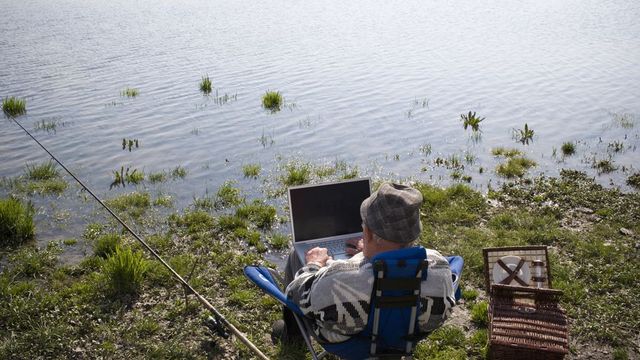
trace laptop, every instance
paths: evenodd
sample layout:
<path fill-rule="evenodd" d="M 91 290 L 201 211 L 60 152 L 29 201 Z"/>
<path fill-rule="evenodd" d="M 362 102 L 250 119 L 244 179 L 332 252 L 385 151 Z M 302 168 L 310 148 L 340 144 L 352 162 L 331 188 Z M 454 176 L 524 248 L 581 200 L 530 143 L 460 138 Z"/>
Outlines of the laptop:
<path fill-rule="evenodd" d="M 330 183 L 292 187 L 288 189 L 289 205 L 294 248 L 301 261 L 305 263 L 305 253 L 315 247 L 323 247 L 329 249 L 329 254 L 334 260 L 345 259 L 349 257 L 345 251 L 345 240 L 362 237 L 362 221 L 360 215 L 360 205 L 371 193 L 370 178 L 364 178 Z"/>

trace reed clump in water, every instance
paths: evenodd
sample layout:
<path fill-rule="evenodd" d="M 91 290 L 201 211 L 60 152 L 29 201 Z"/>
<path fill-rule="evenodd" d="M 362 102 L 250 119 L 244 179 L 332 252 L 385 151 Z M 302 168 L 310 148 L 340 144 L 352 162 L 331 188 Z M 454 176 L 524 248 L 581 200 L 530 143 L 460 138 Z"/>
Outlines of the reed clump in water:
<path fill-rule="evenodd" d="M 263 108 L 270 110 L 273 112 L 279 111 L 281 108 L 283 102 L 283 98 L 280 92 L 276 91 L 267 91 L 262 98 L 262 104 Z"/>
<path fill-rule="evenodd" d="M 562 144 L 561 149 L 563 155 L 568 156 L 575 154 L 576 148 L 575 144 L 572 142 L 566 142 Z"/>
<path fill-rule="evenodd" d="M 462 122 L 463 120 L 463 126 L 465 130 L 470 126 L 474 132 L 478 132 L 480 123 L 481 122 L 486 119 L 485 118 L 481 118 L 474 112 L 469 111 L 468 114 L 462 114 L 460 115 L 461 119 Z"/>
<path fill-rule="evenodd" d="M 25 205 L 17 199 L 10 198 L 6 199 L 0 199 L 0 246 L 4 246 L 20 244 L 34 237 L 35 229 L 33 220 L 34 210 L 30 204 Z"/>
<path fill-rule="evenodd" d="M 208 95 L 209 94 L 212 92 L 212 83 L 208 75 L 204 75 L 206 76 L 203 76 L 199 85 L 200 89 L 203 93 Z"/>
<path fill-rule="evenodd" d="M 502 164 L 499 164 L 496 169 L 496 173 L 500 176 L 508 178 L 522 177 L 530 167 L 536 166 L 536 162 L 532 160 L 522 156 L 515 157 L 509 158 L 507 162 Z"/>
<path fill-rule="evenodd" d="M 13 97 L 7 97 L 2 100 L 2 109 L 5 114 L 10 117 L 15 117 L 26 113 L 26 100 L 17 98 L 12 96 Z"/>

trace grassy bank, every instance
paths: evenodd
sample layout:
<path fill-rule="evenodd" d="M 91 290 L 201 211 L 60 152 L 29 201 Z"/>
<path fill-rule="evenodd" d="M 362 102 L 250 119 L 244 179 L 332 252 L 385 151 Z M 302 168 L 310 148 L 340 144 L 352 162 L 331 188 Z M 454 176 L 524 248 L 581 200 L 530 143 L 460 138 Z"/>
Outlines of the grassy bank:
<path fill-rule="evenodd" d="M 426 184 L 415 184 L 424 195 L 422 244 L 446 254 L 461 254 L 465 259 L 463 302 L 456 309 L 452 321 L 419 344 L 415 354 L 417 359 L 482 359 L 486 350 L 486 299 L 482 277 L 482 247 L 539 244 L 549 245 L 554 286 L 565 291 L 562 302 L 571 320 L 571 358 L 599 357 L 602 349 L 621 358 L 638 356 L 637 328 L 640 324 L 640 271 L 635 265 L 640 259 L 640 196 L 638 192 L 627 194 L 601 187 L 582 173 L 564 170 L 559 178 L 540 178 L 528 183 L 512 183 L 491 191 L 485 196 L 464 185 L 456 185 L 443 189 Z M 0 358 L 30 359 L 39 357 L 54 358 L 215 359 L 250 358 L 252 354 L 238 341 L 214 336 L 201 324 L 208 315 L 191 295 L 186 294 L 163 267 L 145 253 L 139 260 L 133 259 L 143 250 L 135 241 L 111 223 L 91 225 L 84 234 L 85 241 L 94 245 L 95 252 L 75 266 L 60 266 L 56 259 L 63 244 L 53 243 L 43 249 L 25 246 L 9 253 L 0 280 Z M 186 279 L 271 358 L 300 359 L 302 353 L 300 349 L 272 345 L 268 336 L 271 323 L 281 315 L 277 303 L 249 284 L 242 274 L 243 265 L 267 262 L 264 257 L 265 250 L 282 247 L 288 239 L 272 229 L 286 211 L 274 208 L 262 199 L 246 199 L 230 180 L 211 198 L 194 199 L 194 206 L 168 217 L 163 231 L 147 236 L 147 240 Z M 142 221 L 159 204 L 146 193 L 132 193 L 109 201 L 131 221 Z M 351 173 L 345 166 L 326 168 L 289 165 L 279 179 L 284 185 L 315 181 L 327 172 L 343 177 Z M 114 257 L 124 250 L 128 252 L 119 268 Z M 274 191 L 268 196 L 283 196 L 282 191 Z"/>

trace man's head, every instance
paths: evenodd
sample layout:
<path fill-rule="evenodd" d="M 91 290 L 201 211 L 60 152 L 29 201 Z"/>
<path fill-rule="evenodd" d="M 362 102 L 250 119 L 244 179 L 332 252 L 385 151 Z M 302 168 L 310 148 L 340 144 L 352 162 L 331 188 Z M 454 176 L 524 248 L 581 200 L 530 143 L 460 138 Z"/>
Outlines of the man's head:
<path fill-rule="evenodd" d="M 419 191 L 408 186 L 390 183 L 383 183 L 376 192 L 363 201 L 360 209 L 361 217 L 363 221 L 365 237 L 365 256 L 369 257 L 383 251 L 405 247 L 412 244 L 419 236 L 422 228 L 420 220 L 420 208 L 423 200 L 422 195 Z M 375 239 L 375 243 L 370 242 Z"/>

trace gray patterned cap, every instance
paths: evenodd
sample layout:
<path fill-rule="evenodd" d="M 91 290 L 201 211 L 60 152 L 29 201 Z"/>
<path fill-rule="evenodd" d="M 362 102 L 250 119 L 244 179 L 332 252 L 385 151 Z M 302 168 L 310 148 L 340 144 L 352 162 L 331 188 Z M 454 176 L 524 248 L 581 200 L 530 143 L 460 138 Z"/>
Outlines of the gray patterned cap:
<path fill-rule="evenodd" d="M 373 233 L 386 240 L 398 243 L 408 243 L 418 238 L 422 229 L 420 218 L 420 208 L 423 201 L 422 194 L 417 190 L 408 186 L 391 183 L 383 183 L 376 192 L 362 202 L 360 212 L 363 222 Z"/>

